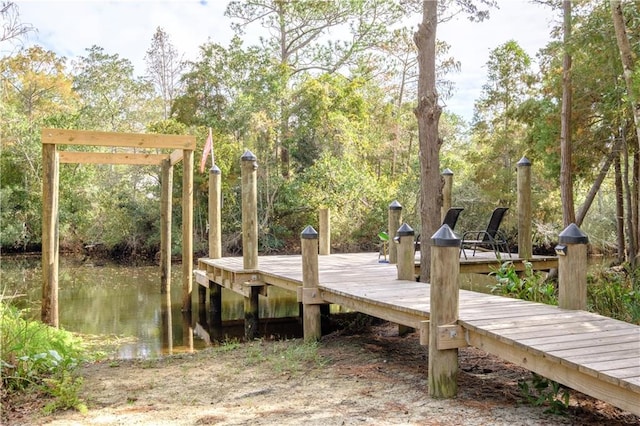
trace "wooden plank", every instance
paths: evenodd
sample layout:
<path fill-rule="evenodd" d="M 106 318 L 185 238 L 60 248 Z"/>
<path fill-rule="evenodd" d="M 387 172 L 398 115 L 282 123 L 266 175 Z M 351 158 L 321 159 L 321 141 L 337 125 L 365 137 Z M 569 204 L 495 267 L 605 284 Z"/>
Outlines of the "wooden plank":
<path fill-rule="evenodd" d="M 95 131 L 69 130 L 65 129 L 42 128 L 42 144 L 71 145 L 80 145 L 125 147 L 196 150 L 195 136 L 183 135 L 140 134 L 132 133 L 119 133 Z"/>
<path fill-rule="evenodd" d="M 162 161 L 168 158 L 167 155 L 142 153 L 109 153 L 87 152 L 59 151 L 61 163 L 90 164 L 111 164 L 134 165 L 160 165 Z"/>

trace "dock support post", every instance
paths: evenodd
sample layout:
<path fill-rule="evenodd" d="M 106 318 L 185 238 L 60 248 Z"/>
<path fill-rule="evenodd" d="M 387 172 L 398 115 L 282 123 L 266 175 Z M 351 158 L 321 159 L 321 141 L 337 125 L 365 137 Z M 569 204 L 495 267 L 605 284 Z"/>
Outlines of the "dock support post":
<path fill-rule="evenodd" d="M 330 210 L 326 207 L 322 207 L 319 211 L 319 254 L 322 255 L 330 255 L 330 234 L 331 230 L 330 223 Z"/>
<path fill-rule="evenodd" d="M 560 308 L 576 310 L 586 310 L 587 306 L 587 251 L 588 237 L 573 222 L 559 234 L 559 244 L 554 248 L 558 257 L 559 288 L 558 303 Z"/>
<path fill-rule="evenodd" d="M 530 259 L 532 255 L 532 239 L 531 208 L 531 163 L 527 158 L 523 157 L 517 162 L 517 194 L 518 216 L 518 257 L 522 259 Z"/>
<path fill-rule="evenodd" d="M 391 239 L 399 228 L 401 223 L 402 213 L 402 205 L 395 199 L 388 207 L 388 235 Z M 398 255 L 397 246 L 392 242 L 389 246 L 389 263 L 394 264 L 398 263 Z"/>
<path fill-rule="evenodd" d="M 209 255 L 210 259 L 218 259 L 222 257 L 222 247 L 221 214 L 222 202 L 221 179 L 221 171 L 214 163 L 209 172 L 209 191 L 208 195 L 209 199 Z M 211 313 L 211 319 L 214 324 L 221 324 L 221 306 L 222 302 L 221 297 L 221 286 L 209 280 L 209 309 Z"/>
<path fill-rule="evenodd" d="M 428 364 L 428 386 L 430 397 L 439 398 L 450 398 L 457 395 L 458 353 L 458 348 L 440 350 L 438 346 L 439 327 L 456 323 L 458 319 L 458 307 L 459 291 L 458 287 L 460 239 L 456 237 L 448 225 L 444 225 L 432 236 L 430 299 L 429 347 Z"/>
<path fill-rule="evenodd" d="M 255 270 L 258 266 L 258 237 L 257 214 L 257 170 L 258 166 L 256 156 L 248 150 L 241 157 L 242 200 L 242 236 L 243 268 L 246 270 Z"/>
<path fill-rule="evenodd" d="M 59 327 L 58 290 L 59 246 L 59 222 L 58 218 L 59 190 L 59 156 L 56 144 L 43 144 L 43 195 L 42 234 L 42 261 L 43 275 L 41 317 L 42 322 L 55 327 Z"/>
<path fill-rule="evenodd" d="M 443 202 L 441 210 L 441 221 L 444 220 L 445 215 L 452 205 L 452 195 L 453 177 L 454 173 L 447 167 L 441 174 L 443 178 L 444 183 L 442 191 L 443 198 Z"/>
<path fill-rule="evenodd" d="M 249 296 L 244 298 L 244 315 L 245 335 L 245 339 L 248 341 L 252 340 L 257 336 L 259 321 L 259 294 L 260 288 L 255 286 L 249 286 Z"/>
<path fill-rule="evenodd" d="M 319 340 L 321 337 L 321 316 L 319 292 L 318 289 L 319 280 L 318 253 L 318 234 L 312 226 L 307 226 L 301 234 L 302 264 L 303 285 L 302 290 L 303 314 L 303 329 L 304 339 L 306 342 Z"/>
<path fill-rule="evenodd" d="M 397 275 L 398 280 L 406 280 L 415 281 L 415 262 L 414 239 L 415 232 L 409 225 L 405 223 L 396 231 L 396 236 L 393 241 L 399 244 L 397 248 L 398 252 Z"/>
<path fill-rule="evenodd" d="M 170 293 L 171 279 L 171 236 L 172 214 L 172 203 L 173 173 L 173 167 L 170 160 L 162 160 L 161 171 L 161 201 L 160 252 L 160 270 L 161 294 L 166 294 Z"/>
<path fill-rule="evenodd" d="M 183 150 L 183 182 L 182 205 L 182 287 L 183 291 L 182 298 L 182 312 L 191 312 L 192 304 L 193 264 L 193 170 L 194 161 L 193 150 Z"/>

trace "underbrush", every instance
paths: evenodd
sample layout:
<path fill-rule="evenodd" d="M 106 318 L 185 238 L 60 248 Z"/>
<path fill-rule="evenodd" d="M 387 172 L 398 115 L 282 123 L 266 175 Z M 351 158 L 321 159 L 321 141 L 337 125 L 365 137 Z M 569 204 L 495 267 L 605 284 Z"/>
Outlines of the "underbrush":
<path fill-rule="evenodd" d="M 0 302 L 0 365 L 3 391 L 8 395 L 19 393 L 28 393 L 37 392 L 52 399 L 45 407 L 45 412 L 49 413 L 61 409 L 74 409 L 85 412 L 86 407 L 79 397 L 79 391 L 83 380 L 74 373 L 80 363 L 87 359 L 87 355 L 80 339 L 67 331 L 48 326 L 38 321 L 29 320 L 27 313 L 4 302 Z"/>

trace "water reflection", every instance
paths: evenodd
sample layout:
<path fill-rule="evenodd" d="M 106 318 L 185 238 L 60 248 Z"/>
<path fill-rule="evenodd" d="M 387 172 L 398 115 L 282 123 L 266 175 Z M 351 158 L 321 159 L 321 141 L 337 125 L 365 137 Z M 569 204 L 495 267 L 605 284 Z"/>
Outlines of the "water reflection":
<path fill-rule="evenodd" d="M 155 266 L 86 265 L 69 258 L 61 258 L 59 274 L 59 303 L 60 327 L 78 333 L 109 337 L 118 337 L 122 342 L 115 356 L 119 358 L 148 358 L 163 354 L 197 350 L 204 347 L 212 341 L 243 337 L 243 297 L 223 289 L 222 296 L 222 323 L 213 320 L 208 304 L 201 310 L 197 298 L 198 286 L 194 284 L 192 305 L 195 312 L 191 314 L 181 312 L 181 265 L 174 265 L 171 274 L 171 290 L 169 294 L 160 294 L 159 268 Z M 20 308 L 28 309 L 33 318 L 40 317 L 42 275 L 40 256 L 23 256 L 11 257 L 3 256 L 0 261 L 1 291 L 5 296 L 16 295 L 15 302 Z M 297 319 L 287 320 L 292 330 L 273 330 L 264 326 L 281 322 L 267 319 L 298 316 L 298 307 L 295 294 L 277 289 L 270 289 L 269 298 L 260 298 L 260 317 L 264 319 L 261 325 L 263 333 L 287 336 L 299 335 Z"/>

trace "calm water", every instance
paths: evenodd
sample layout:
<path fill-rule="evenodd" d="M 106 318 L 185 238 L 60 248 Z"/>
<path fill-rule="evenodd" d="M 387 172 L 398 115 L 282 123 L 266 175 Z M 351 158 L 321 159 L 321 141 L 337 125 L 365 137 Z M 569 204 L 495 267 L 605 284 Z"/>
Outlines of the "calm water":
<path fill-rule="evenodd" d="M 95 265 L 61 257 L 59 272 L 59 311 L 60 327 L 73 332 L 121 339 L 121 343 L 116 356 L 120 358 L 154 357 L 161 354 L 200 349 L 208 344 L 210 336 L 220 340 L 230 337 L 243 337 L 244 330 L 242 320 L 243 316 L 243 297 L 223 289 L 223 327 L 214 327 L 208 316 L 208 310 L 198 311 L 197 291 L 198 287 L 194 280 L 192 307 L 194 311 L 190 317 L 181 313 L 182 278 L 181 265 L 173 265 L 170 302 L 168 296 L 160 294 L 160 275 L 158 266 L 145 266 Z M 3 256 L 0 260 L 0 290 L 5 296 L 16 296 L 13 300 L 17 305 L 28 310 L 35 319 L 40 317 L 42 273 L 40 256 Z M 284 330 L 277 327 L 281 321 L 266 319 L 298 316 L 298 306 L 294 293 L 270 289 L 269 299 L 260 297 L 260 316 L 269 327 L 266 332 L 288 337 L 299 335 L 298 324 L 291 320 Z"/>

